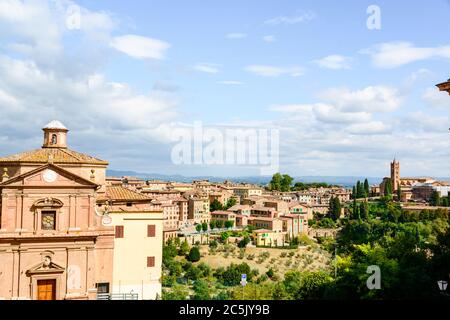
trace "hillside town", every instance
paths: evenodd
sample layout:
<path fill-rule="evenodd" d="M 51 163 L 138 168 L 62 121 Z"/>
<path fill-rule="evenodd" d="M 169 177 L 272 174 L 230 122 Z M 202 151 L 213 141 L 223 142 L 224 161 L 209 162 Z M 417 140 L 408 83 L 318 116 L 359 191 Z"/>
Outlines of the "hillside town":
<path fill-rule="evenodd" d="M 356 212 L 355 202 L 365 203 L 388 196 L 408 210 L 437 210 L 448 206 L 450 183 L 427 177 L 400 177 L 400 162 L 394 159 L 390 165 L 390 176 L 383 179 L 380 185 L 368 186 L 366 181 L 352 190 L 341 186 L 304 186 L 297 191 L 288 178 L 287 190 L 280 189 L 278 178 L 285 179 L 287 175 L 275 175 L 270 184 L 265 186 L 225 181 L 221 183 L 204 180 L 195 180 L 190 183 L 153 180 L 145 181 L 135 177 L 109 177 L 106 173 L 108 162 L 68 148 L 68 129 L 56 119 L 43 127 L 43 143 L 41 148 L 0 158 L 2 170 L 0 213 L 0 299 L 36 299 L 40 300 L 63 299 L 162 299 L 163 246 L 168 243 L 184 243 L 187 247 L 207 246 L 223 239 L 223 234 L 227 234 L 226 243 L 251 248 L 292 248 L 302 238 L 312 242 L 324 238 L 333 238 L 340 229 L 338 225 L 327 226 L 319 223 L 334 216 L 332 220 L 345 219 Z M 228 238 L 229 232 L 234 232 L 233 237 Z"/>

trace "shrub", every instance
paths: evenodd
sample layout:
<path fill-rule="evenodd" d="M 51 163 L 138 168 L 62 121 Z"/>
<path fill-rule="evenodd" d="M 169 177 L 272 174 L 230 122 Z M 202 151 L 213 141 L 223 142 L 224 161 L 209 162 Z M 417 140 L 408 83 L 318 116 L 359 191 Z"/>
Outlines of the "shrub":
<path fill-rule="evenodd" d="M 187 256 L 188 261 L 195 262 L 196 262 L 200 260 L 200 252 L 198 247 L 196 246 L 194 246 L 190 251 L 188 257 Z"/>

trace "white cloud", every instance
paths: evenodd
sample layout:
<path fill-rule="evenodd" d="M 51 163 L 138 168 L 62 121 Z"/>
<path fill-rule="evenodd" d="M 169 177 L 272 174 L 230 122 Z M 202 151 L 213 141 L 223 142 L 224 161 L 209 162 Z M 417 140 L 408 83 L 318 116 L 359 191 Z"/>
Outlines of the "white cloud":
<path fill-rule="evenodd" d="M 247 37 L 247 34 L 243 33 L 229 33 L 224 36 L 228 39 L 242 39 Z"/>
<path fill-rule="evenodd" d="M 276 41 L 276 37 L 272 35 L 267 35 L 262 37 L 263 41 L 268 43 L 272 43 Z"/>
<path fill-rule="evenodd" d="M 361 50 L 360 53 L 370 55 L 375 66 L 382 68 L 394 68 L 414 62 L 435 58 L 441 58 L 450 59 L 450 45 L 431 47 L 418 47 L 409 42 L 403 42 L 388 42 L 379 44 L 367 49 Z"/>
<path fill-rule="evenodd" d="M 194 70 L 207 73 L 211 73 L 214 74 L 219 72 L 219 66 L 218 64 L 208 63 L 199 63 L 194 66 L 193 67 Z"/>
<path fill-rule="evenodd" d="M 129 34 L 112 38 L 114 39 L 111 42 L 111 46 L 120 51 L 134 58 L 141 59 L 164 59 L 166 50 L 171 46 L 168 43 L 163 41 L 142 36 L 134 35 Z"/>
<path fill-rule="evenodd" d="M 390 133 L 391 129 L 391 126 L 387 125 L 380 121 L 370 121 L 372 122 L 363 123 L 359 123 L 353 124 L 347 127 L 346 129 L 349 133 L 356 134 L 368 135 L 375 134 L 385 134 Z"/>
<path fill-rule="evenodd" d="M 415 111 L 417 112 L 412 112 L 406 115 L 404 120 L 401 125 L 407 130 L 411 130 L 411 128 L 418 130 L 423 130 L 427 132 L 440 132 L 448 134 L 449 120 L 449 116 L 435 116 L 427 114 L 421 111 Z"/>
<path fill-rule="evenodd" d="M 292 16 L 279 16 L 269 19 L 264 22 L 264 24 L 269 25 L 278 25 L 282 24 L 287 25 L 291 25 L 301 23 L 307 23 L 314 19 L 317 16 L 312 12 L 311 11 L 303 13 Z"/>
<path fill-rule="evenodd" d="M 439 89 L 435 87 L 431 87 L 426 89 L 422 95 L 422 98 L 429 106 L 437 108 L 450 108 L 450 98 L 448 93 L 443 91 L 439 91 Z"/>
<path fill-rule="evenodd" d="M 277 77 L 283 75 L 289 75 L 295 77 L 303 75 L 303 70 L 302 68 L 297 66 L 289 67 L 279 67 L 267 65 L 250 65 L 245 68 L 245 70 L 249 72 L 260 76 L 269 77 Z"/>
<path fill-rule="evenodd" d="M 233 80 L 225 80 L 221 81 L 218 81 L 219 84 L 230 85 L 242 85 L 243 83 L 244 82 Z"/>
<path fill-rule="evenodd" d="M 397 89 L 386 86 L 369 86 L 362 89 L 352 91 L 346 88 L 335 88 L 329 89 L 320 94 L 320 97 L 325 100 L 333 103 L 344 111 L 357 111 L 380 112 L 390 112 L 398 108 L 401 104 L 403 100 Z"/>
<path fill-rule="evenodd" d="M 314 61 L 315 63 L 321 67 L 335 70 L 344 69 L 349 69 L 350 67 L 350 63 L 351 59 L 347 57 L 339 55 L 330 55 L 323 58 Z"/>

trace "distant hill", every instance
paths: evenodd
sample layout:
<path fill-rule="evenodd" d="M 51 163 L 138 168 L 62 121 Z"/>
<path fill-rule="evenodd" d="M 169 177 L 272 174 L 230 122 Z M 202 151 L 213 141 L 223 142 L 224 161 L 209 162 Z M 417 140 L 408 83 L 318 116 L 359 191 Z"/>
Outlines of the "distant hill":
<path fill-rule="evenodd" d="M 189 182 L 193 180 L 207 179 L 207 180 L 215 182 L 221 182 L 228 180 L 236 183 L 245 182 L 254 184 L 265 185 L 269 183 L 271 179 L 271 176 L 255 176 L 231 177 L 201 176 L 195 176 L 189 177 L 181 175 L 168 175 L 152 173 L 143 173 L 131 171 L 107 170 L 107 176 L 133 176 L 145 180 L 161 180 L 166 181 Z M 363 181 L 366 177 L 350 176 L 299 176 L 294 178 L 296 182 L 324 182 L 330 184 L 341 185 L 347 187 L 353 186 L 357 180 Z M 370 184 L 376 184 L 381 182 L 382 178 L 374 177 L 367 177 Z"/>

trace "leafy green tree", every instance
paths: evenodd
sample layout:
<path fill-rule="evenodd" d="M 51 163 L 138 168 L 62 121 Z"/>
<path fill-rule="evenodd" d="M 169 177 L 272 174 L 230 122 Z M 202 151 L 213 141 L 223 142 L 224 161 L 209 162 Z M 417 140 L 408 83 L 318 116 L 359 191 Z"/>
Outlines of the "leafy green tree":
<path fill-rule="evenodd" d="M 208 230 L 208 225 L 205 221 L 203 224 L 202 222 L 202 231 L 205 232 Z"/>
<path fill-rule="evenodd" d="M 234 221 L 228 220 L 226 221 L 225 222 L 225 227 L 228 229 L 232 228 L 234 225 Z"/>
<path fill-rule="evenodd" d="M 248 236 L 244 236 L 243 239 L 240 240 L 238 244 L 238 247 L 241 248 L 245 248 L 250 242 L 250 238 Z"/>
<path fill-rule="evenodd" d="M 357 197 L 356 192 L 356 188 L 354 185 L 352 188 L 352 194 L 351 195 L 352 199 L 356 199 Z"/>
<path fill-rule="evenodd" d="M 211 230 L 215 229 L 216 225 L 216 224 L 215 220 L 211 220 L 209 223 L 209 226 Z"/>
<path fill-rule="evenodd" d="M 290 176 L 286 174 L 284 174 L 283 176 L 282 174 L 281 187 L 281 191 L 284 192 L 289 192 L 291 189 L 292 184 L 293 180 L 294 179 Z"/>
<path fill-rule="evenodd" d="M 432 191 L 429 202 L 431 206 L 440 206 L 441 203 L 440 194 L 438 191 L 434 190 L 435 191 Z"/>
<path fill-rule="evenodd" d="M 197 224 L 196 227 L 195 226 L 197 232 L 201 232 L 202 228 L 202 224 Z"/>
<path fill-rule="evenodd" d="M 220 229 L 223 228 L 224 222 L 223 220 L 216 220 L 215 223 L 216 223 L 216 227 Z"/>
<path fill-rule="evenodd" d="M 210 207 L 210 212 L 218 211 L 219 210 L 223 210 L 223 206 L 218 199 L 215 199 L 211 202 Z"/>
<path fill-rule="evenodd" d="M 363 198 L 364 196 L 364 187 L 362 183 L 358 180 L 357 182 L 356 189 L 356 194 L 357 198 Z"/>
<path fill-rule="evenodd" d="M 401 202 L 401 191 L 402 193 L 401 187 L 402 186 L 398 185 L 397 190 L 397 201 Z"/>
<path fill-rule="evenodd" d="M 229 198 L 224 208 L 226 210 L 227 210 L 235 205 L 236 205 L 237 201 L 236 198 Z"/>
<path fill-rule="evenodd" d="M 282 185 L 282 175 L 279 173 L 275 173 L 272 177 L 272 178 L 269 184 L 269 188 L 270 190 L 281 191 Z"/>
<path fill-rule="evenodd" d="M 216 249 L 218 246 L 218 242 L 215 240 L 213 240 L 209 242 L 209 247 L 213 249 Z"/>
<path fill-rule="evenodd" d="M 188 288 L 186 286 L 182 285 L 176 285 L 171 288 L 171 290 L 163 290 L 163 292 L 162 296 L 163 300 L 186 300 L 189 294 Z"/>
<path fill-rule="evenodd" d="M 196 280 L 193 286 L 194 293 L 193 300 L 210 300 L 211 298 L 210 291 L 208 283 L 204 280 Z"/>
<path fill-rule="evenodd" d="M 189 262 L 195 262 L 200 260 L 200 252 L 198 247 L 197 246 L 193 246 L 195 247 L 192 247 L 187 258 Z"/>
<path fill-rule="evenodd" d="M 190 249 L 190 247 L 186 239 L 185 239 L 180 246 L 179 255 L 187 255 L 189 253 Z"/>

